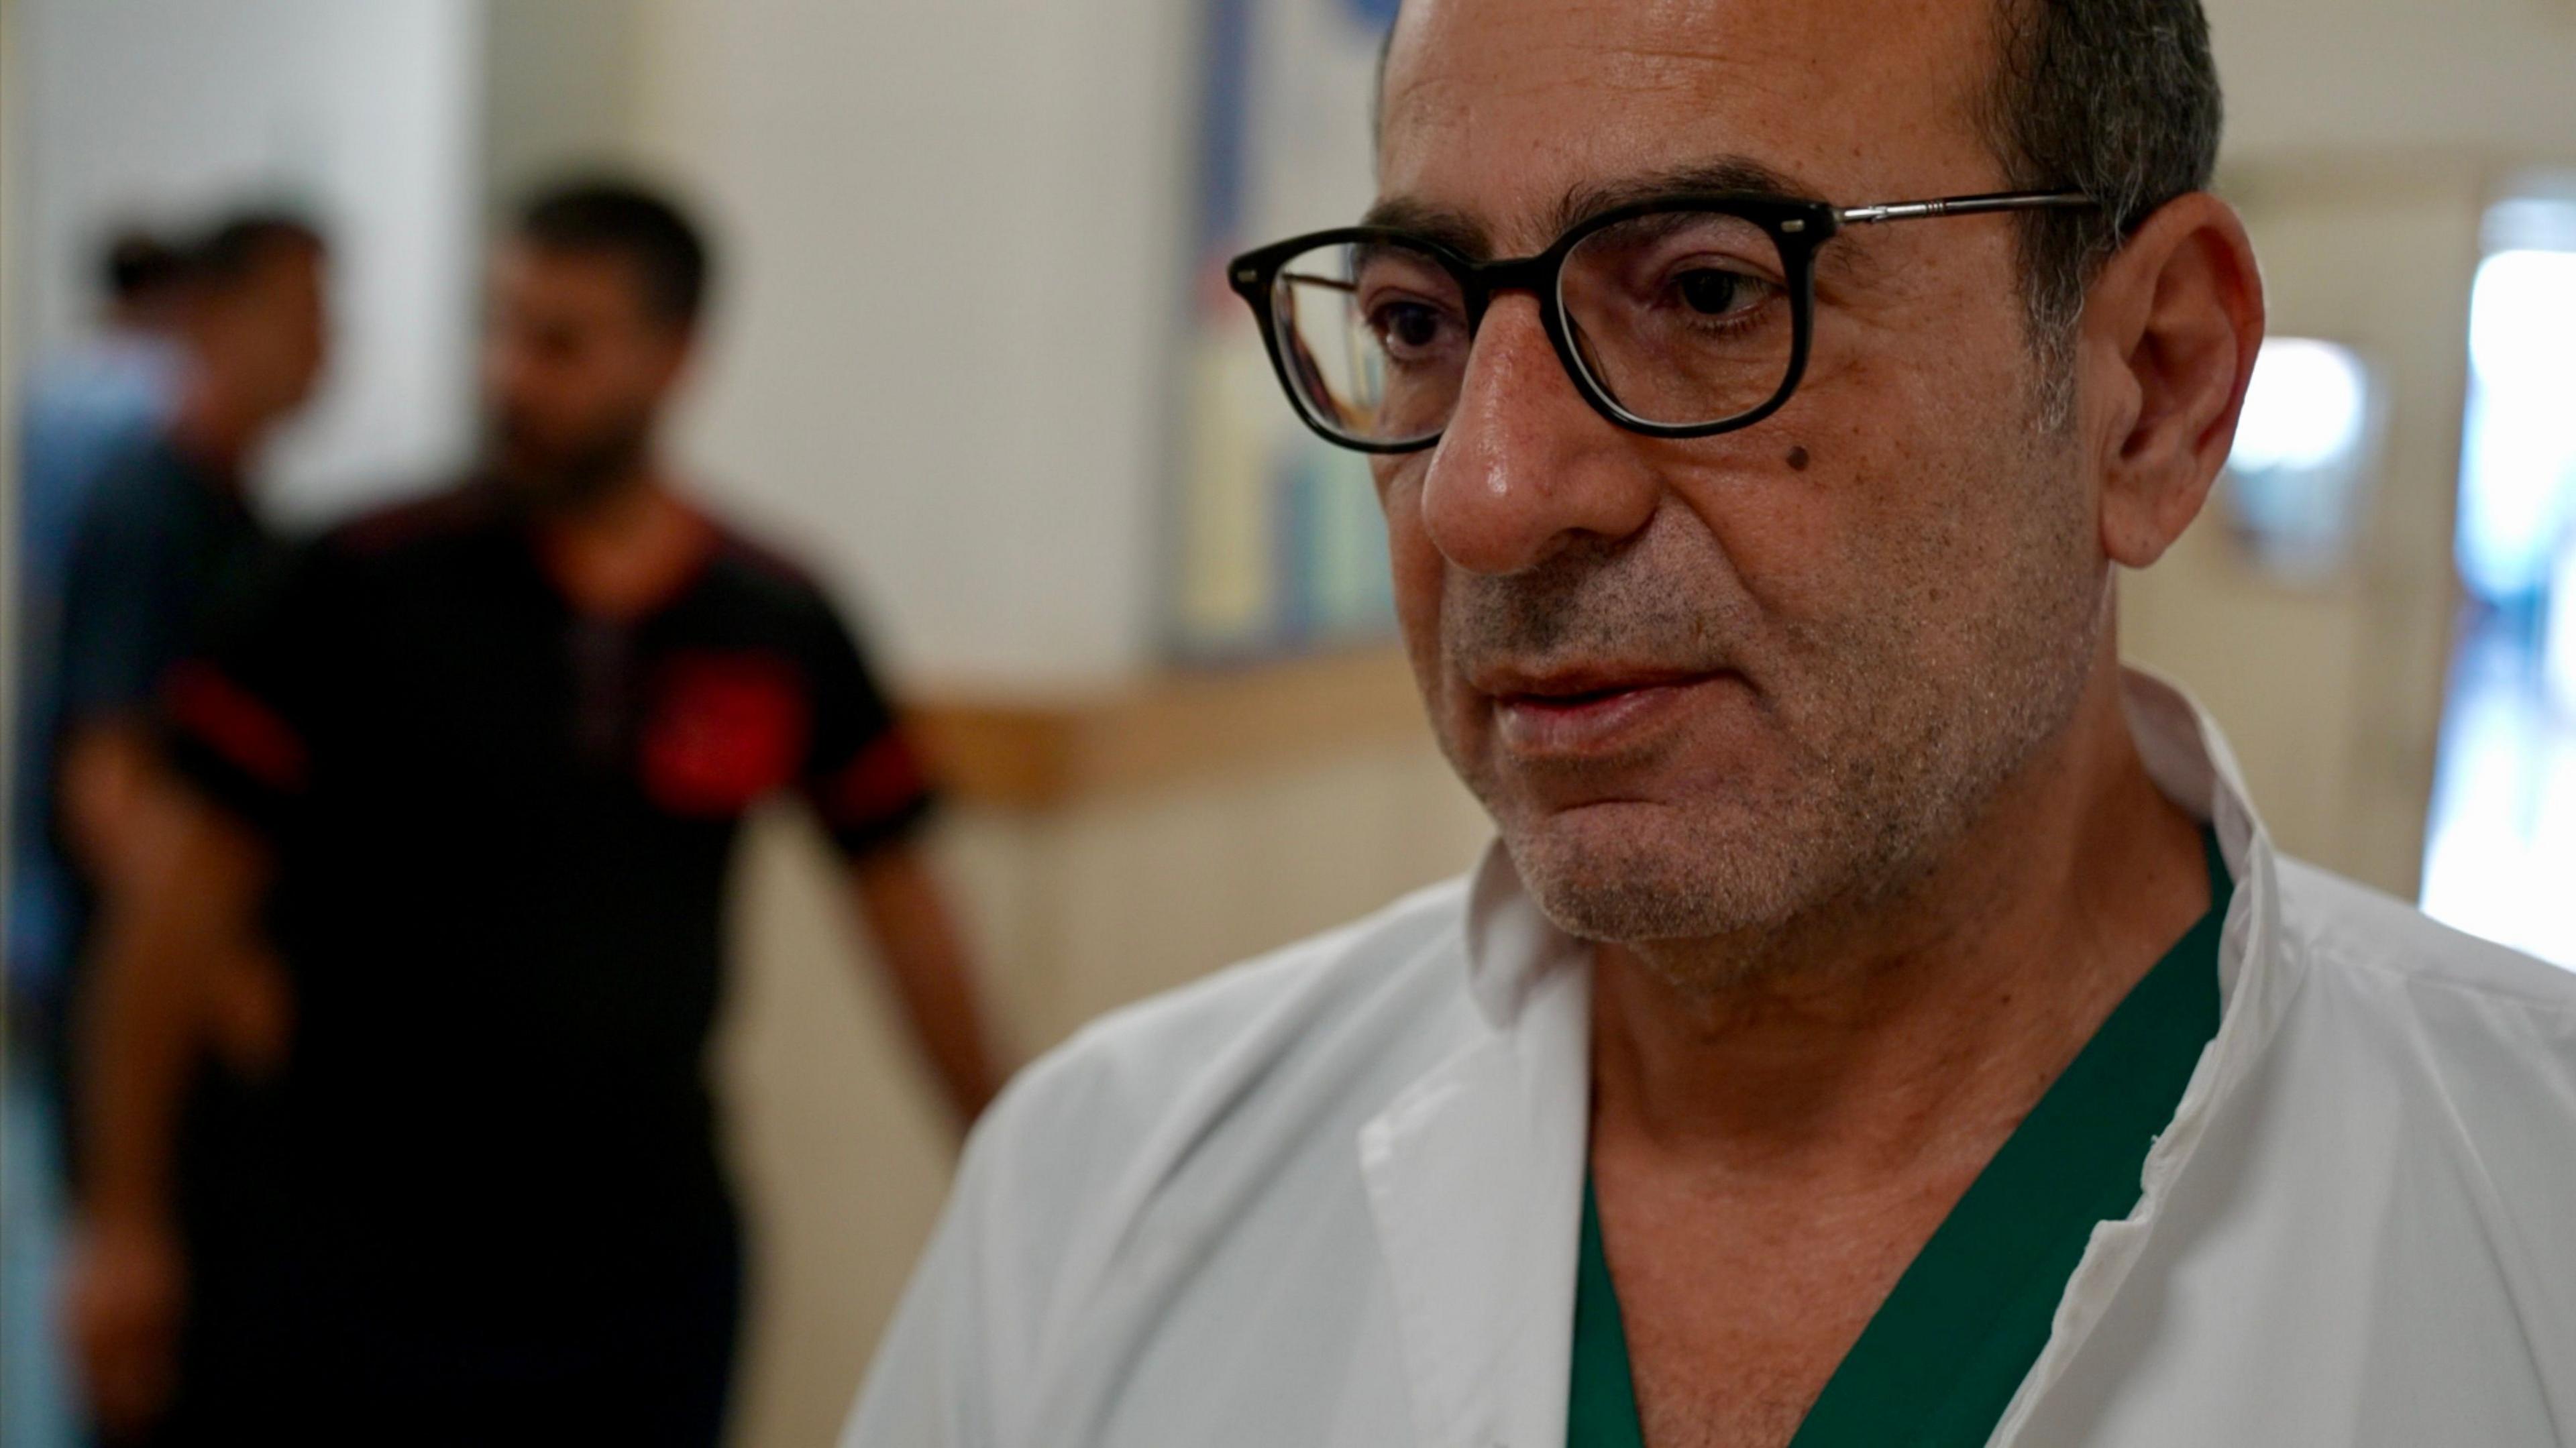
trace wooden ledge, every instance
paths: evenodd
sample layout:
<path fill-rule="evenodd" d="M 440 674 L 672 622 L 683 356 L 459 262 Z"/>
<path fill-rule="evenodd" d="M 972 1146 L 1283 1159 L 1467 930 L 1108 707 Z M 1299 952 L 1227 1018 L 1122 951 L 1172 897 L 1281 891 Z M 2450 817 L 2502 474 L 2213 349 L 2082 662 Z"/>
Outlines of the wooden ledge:
<path fill-rule="evenodd" d="M 1031 699 L 930 691 L 917 700 L 908 720 L 946 789 L 961 801 L 1018 810 L 1050 810 L 1088 799 L 1273 769 L 1391 743 L 1430 742 L 1418 693 L 1401 649 L 1382 647 L 1234 668 L 1174 671 L 1110 693 L 1067 698 Z"/>

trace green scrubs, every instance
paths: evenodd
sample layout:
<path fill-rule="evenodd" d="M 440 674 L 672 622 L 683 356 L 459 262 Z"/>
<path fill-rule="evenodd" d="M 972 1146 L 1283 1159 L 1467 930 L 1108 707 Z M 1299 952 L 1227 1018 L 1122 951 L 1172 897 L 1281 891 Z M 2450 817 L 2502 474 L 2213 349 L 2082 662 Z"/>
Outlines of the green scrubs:
<path fill-rule="evenodd" d="M 2217 951 L 2232 884 L 2214 837 L 2204 830 L 2212 907 L 2129 993 L 1984 1169 L 1903 1275 L 1812 1406 L 1790 1448 L 1977 1448 L 1985 1442 L 2048 1339 L 2056 1307 L 2097 1223 L 2127 1218 L 2139 1199 L 2144 1157 L 2169 1120 L 2220 1017 Z M 1602 1244 L 1597 1206 L 1587 1177 L 1581 1228 L 1567 1438 L 1569 1448 L 1642 1448 L 1642 1435 L 1618 1303 Z"/>

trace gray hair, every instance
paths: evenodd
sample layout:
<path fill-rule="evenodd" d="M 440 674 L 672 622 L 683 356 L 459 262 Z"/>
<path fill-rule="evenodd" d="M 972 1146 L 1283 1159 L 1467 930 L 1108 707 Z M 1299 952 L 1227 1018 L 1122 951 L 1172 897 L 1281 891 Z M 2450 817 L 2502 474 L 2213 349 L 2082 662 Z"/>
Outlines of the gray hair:
<path fill-rule="evenodd" d="M 2024 298 L 2033 339 L 2052 360 L 2069 344 L 2088 289 L 2101 266 L 2136 228 L 2167 201 L 2210 185 L 2222 126 L 2221 96 L 2201 0 L 1998 0 L 2000 59 L 1979 118 L 2015 189 L 2079 189 L 2101 203 L 2096 211 L 2030 211 L 2021 219 Z"/>

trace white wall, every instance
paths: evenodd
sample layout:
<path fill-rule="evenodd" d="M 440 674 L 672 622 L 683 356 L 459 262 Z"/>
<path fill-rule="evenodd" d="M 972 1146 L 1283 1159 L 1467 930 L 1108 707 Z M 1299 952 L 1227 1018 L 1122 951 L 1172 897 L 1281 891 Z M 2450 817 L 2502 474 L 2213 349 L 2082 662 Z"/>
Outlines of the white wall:
<path fill-rule="evenodd" d="M 470 435 L 467 362 L 474 317 L 480 6 L 475 0 L 20 0 L 12 16 L 20 48 L 14 116 L 26 127 L 10 159 L 25 166 L 20 210 L 26 338 L 38 352 L 78 332 L 90 302 L 89 259 L 104 230 L 126 219 L 186 222 L 211 207 L 252 199 L 283 200 L 311 211 L 334 232 L 338 354 L 323 397 L 279 450 L 274 501 L 291 516 L 336 512 L 454 465 Z"/>
<path fill-rule="evenodd" d="M 2229 159 L 2249 162 L 2308 152 L 2467 151 L 2561 159 L 2576 155 L 2576 2 L 2561 0 L 2205 0 L 2228 106 Z"/>
<path fill-rule="evenodd" d="M 642 75 L 641 39 L 650 11 L 631 0 L 482 0 L 485 12 L 483 47 L 483 188 L 497 211 L 518 202 L 525 190 L 568 170 L 623 161 L 634 153 L 638 123 L 636 94 Z"/>
<path fill-rule="evenodd" d="M 712 204 L 728 251 L 717 348 L 690 437 L 704 472 L 835 579 L 859 579 L 882 642 L 908 673 L 1041 686 L 1119 675 L 1149 662 L 1169 340 L 1177 315 L 1187 137 L 1181 124 L 1196 10 L 1189 0 L 963 0 L 843 4 L 814 0 L 652 0 L 642 118 L 646 150 Z"/>

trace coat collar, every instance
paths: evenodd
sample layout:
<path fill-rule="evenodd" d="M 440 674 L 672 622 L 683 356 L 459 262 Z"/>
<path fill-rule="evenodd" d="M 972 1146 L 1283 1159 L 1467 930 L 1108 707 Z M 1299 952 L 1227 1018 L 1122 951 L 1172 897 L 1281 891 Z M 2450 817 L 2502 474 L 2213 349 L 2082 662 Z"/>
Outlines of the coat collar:
<path fill-rule="evenodd" d="M 2282 923 L 2278 858 L 2266 828 L 2250 803 L 2231 749 L 2213 720 L 2180 687 L 2133 668 L 2124 675 L 2124 701 L 2146 768 L 2167 796 L 2213 827 L 2235 885 L 2222 933 L 2219 965 L 2223 1003 L 2219 1030 L 2201 1057 L 2167 1128 L 2151 1147 L 2142 1168 L 2142 1196 L 2126 1220 L 2097 1226 L 2085 1254 L 2066 1283 L 2048 1341 L 1989 1440 L 1997 1448 L 2014 1443 L 2052 1387 L 2062 1380 L 2156 1230 L 2176 1180 L 2207 1133 L 2215 1112 L 2251 1078 L 2304 981 L 2309 964 L 2306 952 L 2291 947 Z"/>
<path fill-rule="evenodd" d="M 1537 1448 L 1562 1440 L 1589 1106 L 1589 950 L 1545 920 L 1498 842 L 1488 847 L 1467 892 L 1462 951 L 1476 1017 L 1467 1042 L 1362 1128 L 1359 1154 L 1393 1289 L 1419 1440 L 1433 1448 Z M 2201 1135 L 2215 1102 L 2246 1077 L 2297 989 L 2301 961 L 2278 948 L 2277 869 L 2268 835 L 2247 800 L 2231 753 L 2213 722 L 2179 689 L 2139 670 L 2123 670 L 2123 702 L 2149 776 L 2175 803 L 2213 827 L 2236 885 L 2221 944 L 2222 1025 L 2146 1165 L 2146 1192 L 2130 1221 L 2103 1228 L 2070 1281 L 2051 1340 L 1997 1431 L 2002 1443 L 2079 1346 L 2141 1247 L 2171 1179 Z"/>
<path fill-rule="evenodd" d="M 1538 1448 L 1562 1439 L 1572 1330 L 1572 1298 L 1588 1120 L 1589 973 L 1586 948 L 1545 921 L 1498 846 L 1489 849 L 1470 886 L 1464 934 L 1474 1014 L 1465 1045 L 1404 1091 L 1360 1132 L 1361 1164 L 1391 1283 L 1418 1441 L 1428 1448 Z"/>

